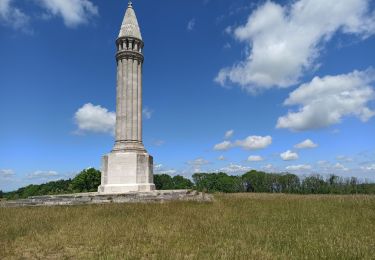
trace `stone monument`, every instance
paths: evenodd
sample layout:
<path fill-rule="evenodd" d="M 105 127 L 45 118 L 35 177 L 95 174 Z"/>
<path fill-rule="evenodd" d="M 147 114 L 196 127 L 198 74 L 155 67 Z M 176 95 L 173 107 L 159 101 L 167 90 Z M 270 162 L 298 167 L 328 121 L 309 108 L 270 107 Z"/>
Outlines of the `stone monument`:
<path fill-rule="evenodd" d="M 98 193 L 110 194 L 132 192 L 145 192 L 154 190 L 155 186 L 153 183 L 153 157 L 147 153 L 142 142 L 142 68 L 144 57 L 142 53 L 144 45 L 136 16 L 131 2 L 129 2 L 121 27 L 119 35 L 116 41 L 117 51 L 116 55 L 117 67 L 116 111 L 116 120 L 115 143 L 112 151 L 108 154 L 103 156 L 102 163 L 102 171 L 101 184 L 98 189 Z"/>

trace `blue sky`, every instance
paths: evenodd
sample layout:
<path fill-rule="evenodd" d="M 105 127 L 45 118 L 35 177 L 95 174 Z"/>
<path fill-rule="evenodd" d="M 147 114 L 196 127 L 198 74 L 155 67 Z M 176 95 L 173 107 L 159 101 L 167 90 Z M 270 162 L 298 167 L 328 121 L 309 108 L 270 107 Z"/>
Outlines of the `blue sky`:
<path fill-rule="evenodd" d="M 357 177 L 361 179 L 375 180 L 375 2 L 368 0 L 326 1 L 320 0 L 278 1 L 212 0 L 180 1 L 133 1 L 145 44 L 145 58 L 143 79 L 144 97 L 144 145 L 154 159 L 156 173 L 181 174 L 188 177 L 198 171 L 223 171 L 233 174 L 241 174 L 251 169 L 279 172 L 289 171 L 301 175 L 315 173 Z M 8 191 L 29 184 L 70 177 L 86 167 L 100 168 L 101 156 L 110 151 L 113 145 L 113 113 L 115 109 L 116 70 L 115 65 L 115 43 L 128 1 L 70 0 L 0 0 L 0 189 Z"/>

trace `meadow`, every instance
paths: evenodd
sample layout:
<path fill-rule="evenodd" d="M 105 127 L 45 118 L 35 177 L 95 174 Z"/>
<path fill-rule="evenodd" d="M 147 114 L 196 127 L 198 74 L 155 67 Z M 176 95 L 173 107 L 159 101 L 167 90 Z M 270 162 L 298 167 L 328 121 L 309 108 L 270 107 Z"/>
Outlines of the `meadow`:
<path fill-rule="evenodd" d="M 158 204 L 118 204 L 102 205 L 16 208 L 0 208 L 0 259 L 189 259 L 375 259 L 375 196 L 367 195 L 305 195 L 250 193 L 237 193 L 235 194 L 216 194 L 214 203 L 174 202 Z"/>

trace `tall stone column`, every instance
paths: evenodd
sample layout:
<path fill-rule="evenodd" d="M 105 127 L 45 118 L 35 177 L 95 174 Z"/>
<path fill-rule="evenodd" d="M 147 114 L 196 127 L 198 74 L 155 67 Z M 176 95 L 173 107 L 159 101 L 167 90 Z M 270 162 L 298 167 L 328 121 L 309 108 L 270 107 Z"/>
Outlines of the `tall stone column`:
<path fill-rule="evenodd" d="M 140 86 L 138 90 L 138 106 L 137 110 L 138 112 L 138 129 L 137 127 L 138 132 L 137 135 L 139 140 L 142 140 L 142 62 L 138 61 L 138 86 Z"/>
<path fill-rule="evenodd" d="M 153 182 L 153 158 L 147 152 L 144 147 L 142 140 L 142 66 L 144 59 L 142 51 L 144 45 L 134 10 L 131 3 L 129 3 L 121 28 L 120 33 L 116 41 L 117 51 L 116 55 L 117 67 L 116 110 L 115 144 L 113 150 L 107 155 L 103 156 L 102 169 L 102 182 L 98 189 L 99 193 L 122 193 L 132 191 L 150 191 L 155 189 Z"/>

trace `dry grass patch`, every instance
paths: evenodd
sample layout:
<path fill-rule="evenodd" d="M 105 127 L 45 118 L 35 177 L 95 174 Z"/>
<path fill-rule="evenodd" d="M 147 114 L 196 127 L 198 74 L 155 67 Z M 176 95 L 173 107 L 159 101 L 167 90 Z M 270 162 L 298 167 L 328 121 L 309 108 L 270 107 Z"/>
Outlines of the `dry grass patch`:
<path fill-rule="evenodd" d="M 318 258 L 341 259 L 371 259 L 375 254 L 375 196 L 350 196 L 259 194 L 219 194 L 214 203 L 174 202 L 159 204 L 117 204 L 62 207 L 12 208 L 0 208 L 0 259 L 24 258 L 31 259 L 85 259 L 89 258 L 98 259 L 240 259 L 314 259 Z"/>

